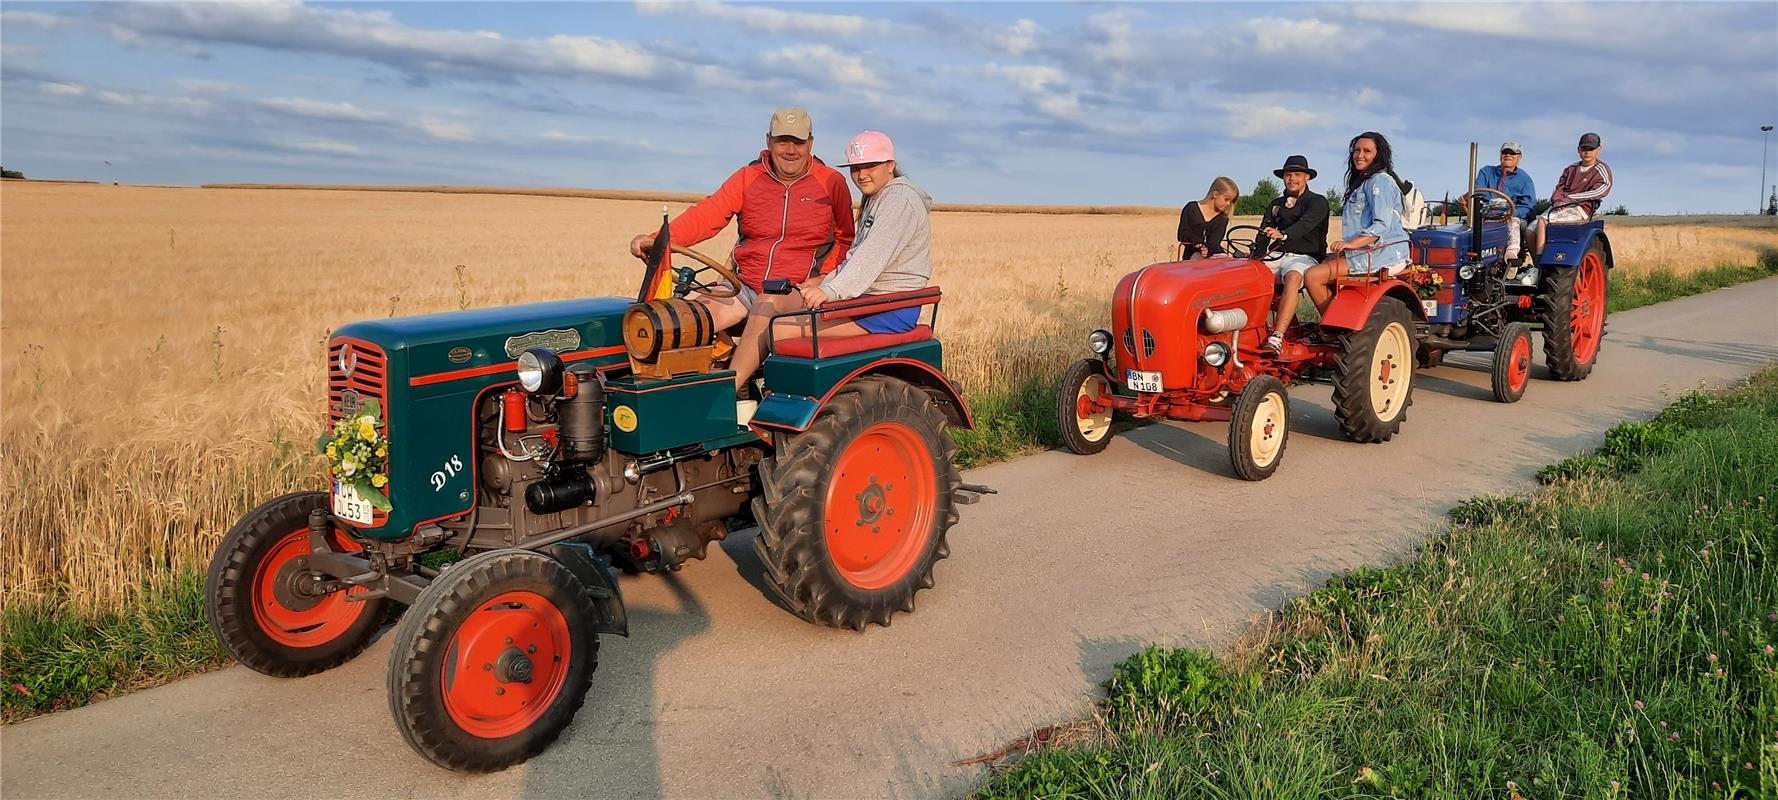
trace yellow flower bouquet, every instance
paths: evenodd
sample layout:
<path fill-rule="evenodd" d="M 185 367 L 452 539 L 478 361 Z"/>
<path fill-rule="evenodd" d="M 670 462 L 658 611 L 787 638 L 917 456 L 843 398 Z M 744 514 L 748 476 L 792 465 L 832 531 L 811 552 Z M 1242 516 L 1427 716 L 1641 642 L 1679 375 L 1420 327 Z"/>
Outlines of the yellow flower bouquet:
<path fill-rule="evenodd" d="M 393 508 L 381 490 L 387 483 L 388 438 L 382 429 L 379 402 L 370 399 L 356 412 L 335 422 L 331 433 L 321 436 L 317 442 L 317 450 L 327 457 L 331 474 L 344 485 L 351 485 L 359 495 L 377 509 L 386 512 Z"/>
<path fill-rule="evenodd" d="M 1414 289 L 1418 297 L 1422 299 L 1434 299 L 1443 285 L 1441 276 L 1430 267 L 1422 265 L 1412 265 L 1397 276 Z"/>

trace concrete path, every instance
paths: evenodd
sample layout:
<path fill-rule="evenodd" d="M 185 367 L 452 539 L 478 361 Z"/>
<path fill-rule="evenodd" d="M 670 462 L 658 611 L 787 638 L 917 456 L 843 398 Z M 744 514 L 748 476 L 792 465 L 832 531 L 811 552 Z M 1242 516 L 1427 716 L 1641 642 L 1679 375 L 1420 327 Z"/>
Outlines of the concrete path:
<path fill-rule="evenodd" d="M 409 751 L 392 724 L 384 695 L 387 639 L 344 668 L 301 680 L 276 680 L 236 667 L 10 727 L 0 733 L 0 791 L 6 798 L 69 797 L 787 798 L 956 796 L 974 786 L 979 770 L 949 764 L 997 748 L 1039 726 L 1085 716 L 1111 666 L 1147 642 L 1225 644 L 1256 614 L 1348 567 L 1388 561 L 1411 550 L 1451 504 L 1474 493 L 1527 491 L 1538 466 L 1595 446 L 1612 423 L 1648 415 L 1681 391 L 1740 379 L 1778 357 L 1778 278 L 1615 315 L 1598 370 L 1582 384 L 1536 380 L 1518 405 L 1493 404 L 1479 357 L 1424 373 L 1402 436 L 1383 446 L 1341 441 L 1323 385 L 1295 389 L 1288 455 L 1277 476 L 1258 484 L 1235 480 L 1227 462 L 1223 424 L 1158 425 L 1140 429 L 1092 459 L 1051 452 L 974 471 L 965 478 L 1002 491 L 969 508 L 951 536 L 953 557 L 937 567 L 937 589 L 921 593 L 919 612 L 862 635 L 808 626 L 773 606 L 754 584 L 759 571 L 746 535 L 676 576 L 626 579 L 634 639 L 607 638 L 592 695 L 562 739 L 545 755 L 496 775 L 462 776 L 439 770 Z"/>

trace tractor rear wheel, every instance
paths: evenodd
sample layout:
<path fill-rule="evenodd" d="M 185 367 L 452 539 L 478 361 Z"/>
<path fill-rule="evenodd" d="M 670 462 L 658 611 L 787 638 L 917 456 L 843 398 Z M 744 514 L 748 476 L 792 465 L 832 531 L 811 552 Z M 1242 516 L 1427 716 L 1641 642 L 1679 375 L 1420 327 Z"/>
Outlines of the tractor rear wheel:
<path fill-rule="evenodd" d="M 333 579 L 306 567 L 310 550 L 308 521 L 311 510 L 326 509 L 330 500 L 325 492 L 301 492 L 278 497 L 250 511 L 227 533 L 212 560 L 206 579 L 206 614 L 212 631 L 234 660 L 258 672 L 277 677 L 295 677 L 317 673 L 345 663 L 367 647 L 384 617 L 385 599 L 350 600 L 347 593 L 367 590 L 324 588 Z M 343 553 L 364 549 L 339 530 L 332 531 L 331 547 Z"/>
<path fill-rule="evenodd" d="M 1082 359 L 1073 363 L 1067 370 L 1061 383 L 1058 395 L 1058 425 L 1063 443 L 1071 452 L 1082 455 L 1096 454 L 1106 449 L 1111 438 L 1113 412 L 1109 405 L 1101 410 L 1094 407 L 1101 398 L 1108 401 L 1111 394 L 1111 386 L 1104 373 L 1104 363 L 1097 359 Z"/>
<path fill-rule="evenodd" d="M 1229 448 L 1232 465 L 1238 476 L 1245 480 L 1256 481 L 1270 477 L 1281 463 L 1288 437 L 1289 402 L 1285 385 L 1278 378 L 1268 375 L 1262 375 L 1248 382 L 1235 402 L 1229 425 Z"/>
<path fill-rule="evenodd" d="M 1558 381 L 1576 381 L 1585 379 L 1594 367 L 1605 330 L 1607 310 L 1608 271 L 1605 267 L 1604 248 L 1596 239 L 1589 247 L 1580 264 L 1573 267 L 1546 267 L 1550 272 L 1545 284 L 1543 330 L 1545 364 Z"/>
<path fill-rule="evenodd" d="M 1333 402 L 1337 419 L 1345 436 L 1354 442 L 1369 443 L 1388 441 L 1398 430 L 1412 401 L 1415 349 L 1412 314 L 1402 300 L 1384 296 L 1376 304 L 1362 329 L 1343 335 L 1334 367 Z"/>
<path fill-rule="evenodd" d="M 1521 399 L 1528 385 L 1532 356 L 1529 325 L 1519 322 L 1512 322 L 1505 327 L 1494 352 L 1492 367 L 1492 391 L 1495 400 L 1504 403 L 1513 403 Z"/>
<path fill-rule="evenodd" d="M 907 382 L 884 376 L 867 376 L 842 387 L 807 431 L 779 440 L 778 448 L 759 463 L 762 492 L 752 503 L 761 530 L 754 547 L 765 566 L 767 582 L 787 607 L 809 622 L 861 631 L 870 623 L 887 626 L 895 611 L 912 612 L 916 591 L 933 586 L 933 565 L 949 554 L 945 536 L 958 517 L 952 498 L 961 481 L 953 460 L 956 447 L 944 430 L 945 415 L 929 395 Z"/>
<path fill-rule="evenodd" d="M 395 633 L 388 673 L 388 696 L 393 717 L 404 738 L 418 753 L 445 768 L 475 772 L 497 771 L 543 752 L 559 735 L 582 705 L 596 667 L 599 643 L 582 583 L 562 564 L 540 553 L 510 549 L 485 552 L 451 565 L 421 592 Z"/>

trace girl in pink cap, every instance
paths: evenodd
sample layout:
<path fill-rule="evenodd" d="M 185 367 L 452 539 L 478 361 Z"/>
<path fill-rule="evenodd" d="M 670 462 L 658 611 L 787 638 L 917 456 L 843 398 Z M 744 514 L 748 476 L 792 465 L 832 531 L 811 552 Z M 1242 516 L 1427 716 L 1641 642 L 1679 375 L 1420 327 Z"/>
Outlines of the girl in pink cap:
<path fill-rule="evenodd" d="M 882 132 L 866 130 L 853 138 L 845 149 L 845 163 L 836 166 L 847 168 L 864 199 L 858 217 L 856 238 L 844 261 L 833 272 L 808 280 L 798 288 L 809 307 L 860 296 L 917 290 L 927 286 L 932 275 L 930 214 L 931 196 L 908 180 L 897 165 L 892 140 Z M 847 320 L 824 320 L 819 323 L 821 337 L 907 332 L 918 323 L 919 307 L 888 311 Z M 809 335 L 807 318 L 781 319 L 775 334 L 778 338 Z"/>

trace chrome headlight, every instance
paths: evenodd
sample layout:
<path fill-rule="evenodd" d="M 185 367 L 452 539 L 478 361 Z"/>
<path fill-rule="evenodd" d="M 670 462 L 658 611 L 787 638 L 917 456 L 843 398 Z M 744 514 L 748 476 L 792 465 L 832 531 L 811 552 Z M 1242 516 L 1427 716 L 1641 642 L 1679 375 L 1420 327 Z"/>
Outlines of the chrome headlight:
<path fill-rule="evenodd" d="M 1458 274 L 1459 278 L 1463 280 L 1469 280 L 1475 275 L 1475 264 L 1466 263 L 1459 267 Z"/>
<path fill-rule="evenodd" d="M 1206 363 L 1213 367 L 1220 367 L 1227 362 L 1230 356 L 1230 348 L 1223 342 L 1211 342 L 1204 350 L 1202 357 Z"/>
<path fill-rule="evenodd" d="M 1089 335 L 1089 345 L 1093 353 L 1102 356 L 1107 354 L 1112 350 L 1113 338 L 1109 331 L 1102 329 L 1092 331 Z"/>
<path fill-rule="evenodd" d="M 517 373 L 520 385 L 527 393 L 554 395 L 560 391 L 562 384 L 563 365 L 558 355 L 547 348 L 538 347 L 526 350 L 517 360 Z"/>

